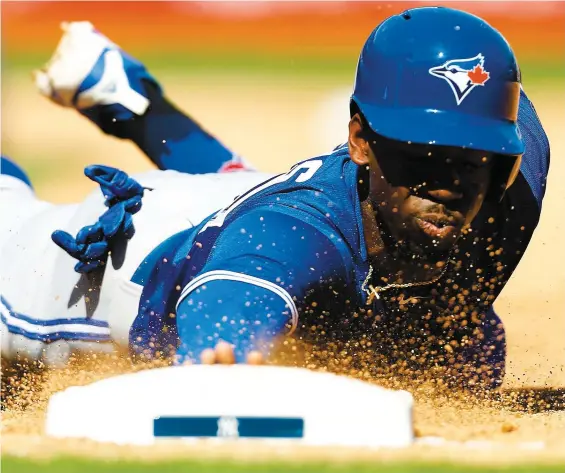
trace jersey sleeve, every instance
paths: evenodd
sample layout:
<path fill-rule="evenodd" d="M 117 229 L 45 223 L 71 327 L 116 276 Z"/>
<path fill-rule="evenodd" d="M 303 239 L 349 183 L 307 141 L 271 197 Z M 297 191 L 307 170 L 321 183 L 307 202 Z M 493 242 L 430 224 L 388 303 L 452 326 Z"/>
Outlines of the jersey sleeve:
<path fill-rule="evenodd" d="M 181 111 L 163 96 L 161 90 L 149 81 L 144 81 L 144 90 L 150 101 L 150 107 L 144 115 L 125 120 L 118 120 L 110 107 L 105 108 L 104 112 L 89 118 L 105 133 L 123 139 L 127 139 L 135 143 L 160 170 L 173 170 L 191 174 L 214 173 L 233 162 L 242 163 L 241 159 L 215 137 L 206 131 L 193 119 Z"/>
<path fill-rule="evenodd" d="M 347 279 L 347 271 L 337 237 L 327 236 L 324 231 L 293 216 L 269 210 L 255 210 L 231 222 L 217 240 L 214 248 L 202 270 L 183 289 L 177 304 L 177 327 L 180 344 L 177 353 L 180 361 L 190 360 L 197 363 L 201 350 L 213 347 L 221 339 L 234 345 L 237 362 L 243 362 L 250 351 L 257 350 L 268 356 L 278 336 L 291 334 L 300 327 L 302 315 L 317 305 L 315 293 L 321 287 L 342 285 Z"/>

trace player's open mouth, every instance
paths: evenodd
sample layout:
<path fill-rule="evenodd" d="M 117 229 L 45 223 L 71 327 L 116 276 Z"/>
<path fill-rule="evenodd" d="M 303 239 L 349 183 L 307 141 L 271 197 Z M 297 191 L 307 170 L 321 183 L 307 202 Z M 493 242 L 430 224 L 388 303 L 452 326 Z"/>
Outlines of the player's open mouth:
<path fill-rule="evenodd" d="M 417 224 L 421 230 L 429 236 L 435 238 L 441 239 L 446 237 L 455 232 L 456 228 L 453 220 L 446 217 L 433 217 L 429 217 L 423 218 L 418 217 L 415 219 Z"/>

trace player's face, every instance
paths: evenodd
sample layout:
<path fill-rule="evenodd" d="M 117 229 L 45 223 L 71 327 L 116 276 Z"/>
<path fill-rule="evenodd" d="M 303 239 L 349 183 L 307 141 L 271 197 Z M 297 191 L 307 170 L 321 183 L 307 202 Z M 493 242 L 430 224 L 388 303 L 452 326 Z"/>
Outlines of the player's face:
<path fill-rule="evenodd" d="M 409 242 L 432 251 L 444 251 L 450 248 L 459 236 L 464 225 L 471 222 L 478 212 L 482 204 L 489 185 L 492 166 L 492 156 L 487 153 L 459 148 L 416 145 L 382 140 L 371 145 L 370 174 L 370 190 L 372 203 L 378 204 L 378 215 L 396 240 Z"/>
<path fill-rule="evenodd" d="M 471 222 L 480 209 L 489 185 L 492 169 L 492 155 L 483 152 L 458 148 L 403 143 L 385 139 L 364 132 L 370 177 L 370 198 L 384 231 L 397 241 L 433 253 L 442 253 L 449 249 L 459 236 L 464 225 Z"/>

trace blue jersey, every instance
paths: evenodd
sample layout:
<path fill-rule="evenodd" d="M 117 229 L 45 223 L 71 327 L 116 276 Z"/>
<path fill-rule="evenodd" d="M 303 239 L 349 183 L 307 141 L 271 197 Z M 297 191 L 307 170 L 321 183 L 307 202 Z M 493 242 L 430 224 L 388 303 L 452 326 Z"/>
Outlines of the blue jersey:
<path fill-rule="evenodd" d="M 376 335 L 373 345 L 394 358 L 402 349 L 413 354 L 409 360 L 423 354 L 421 333 L 439 349 L 425 349 L 442 362 L 448 361 L 441 348 L 448 342 L 460 347 L 464 360 L 480 365 L 493 360 L 504 362 L 504 332 L 499 320 L 492 310 L 492 304 L 517 265 L 538 222 L 549 164 L 549 145 L 533 106 L 522 91 L 518 122 L 526 144 L 520 175 L 501 203 L 484 205 L 470 232 L 458 241 L 448 272 L 441 280 L 430 286 L 391 291 L 368 307 L 363 285 L 370 271 L 363 231 L 358 186 L 357 166 L 350 160 L 346 147 L 340 147 L 331 154 L 299 163 L 288 172 L 263 183 L 235 200 L 231 205 L 208 218 L 199 227 L 174 235 L 149 254 L 132 279 L 144 287 L 138 314 L 130 333 L 130 345 L 133 353 L 150 357 L 157 355 L 177 355 L 180 360 L 198 361 L 198 355 L 203 349 L 212 347 L 221 339 L 235 344 L 237 361 L 243 361 L 250 350 L 269 351 L 277 336 L 292 333 L 305 340 L 329 339 L 346 341 Z M 469 351 L 477 326 L 483 326 L 486 338 L 477 337 L 480 347 Z M 494 351 L 481 351 L 487 343 Z M 500 378 L 503 368 L 494 371 Z"/>
<path fill-rule="evenodd" d="M 144 285 L 139 314 L 132 330 L 131 340 L 137 352 L 151 348 L 176 350 L 178 337 L 183 341 L 179 353 L 192 360 L 204 348 L 213 346 L 220 338 L 235 344 L 238 358 L 242 359 L 250 349 L 257 349 L 282 332 L 291 333 L 304 324 L 302 314 L 315 307 L 320 314 L 328 303 L 327 294 L 332 294 L 332 313 L 326 313 L 339 325 L 351 308 L 364 305 L 366 296 L 361 287 L 369 271 L 357 185 L 358 168 L 349 158 L 346 147 L 341 147 L 330 155 L 307 160 L 296 165 L 287 173 L 277 176 L 256 187 L 237 199 L 229 206 L 207 219 L 195 230 L 174 236 L 155 250 L 134 276 L 134 280 Z M 203 330 L 202 323 L 208 320 L 212 323 L 213 331 Z M 325 299 L 314 300 L 323 294 Z"/>

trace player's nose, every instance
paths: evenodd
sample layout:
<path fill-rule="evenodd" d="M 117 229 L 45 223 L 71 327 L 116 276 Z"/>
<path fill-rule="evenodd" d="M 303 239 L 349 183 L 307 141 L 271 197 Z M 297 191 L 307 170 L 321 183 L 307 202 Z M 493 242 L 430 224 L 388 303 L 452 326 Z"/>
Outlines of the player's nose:
<path fill-rule="evenodd" d="M 447 166 L 444 168 L 436 170 L 434 178 L 430 179 L 431 183 L 426 187 L 426 191 L 430 198 L 440 203 L 445 203 L 457 201 L 463 199 L 464 195 L 460 172 L 455 167 Z"/>

